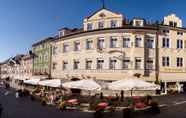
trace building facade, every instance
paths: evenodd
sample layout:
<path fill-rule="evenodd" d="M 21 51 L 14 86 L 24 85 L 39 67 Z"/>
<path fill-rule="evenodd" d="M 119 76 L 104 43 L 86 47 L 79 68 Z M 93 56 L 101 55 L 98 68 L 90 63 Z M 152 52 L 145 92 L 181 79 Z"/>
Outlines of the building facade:
<path fill-rule="evenodd" d="M 9 76 L 9 72 L 10 68 L 9 67 L 9 62 L 8 64 L 9 60 L 9 59 L 1 63 L 1 78 L 0 76 L 1 79 L 5 79 Z"/>
<path fill-rule="evenodd" d="M 51 70 L 51 59 L 52 49 L 51 42 L 53 39 L 54 38 L 51 37 L 47 38 L 43 40 L 32 45 L 32 51 L 35 56 L 34 55 L 33 64 L 33 74 L 36 75 L 46 75 L 50 76 Z"/>
<path fill-rule="evenodd" d="M 16 56 L 11 58 L 7 60 L 1 64 L 1 77 L 2 79 L 6 79 L 10 80 L 10 83 L 11 87 L 17 88 L 19 86 L 17 86 L 19 82 L 20 81 L 27 80 L 25 79 L 30 79 L 32 77 L 33 57 L 31 54 L 25 54 L 27 55 L 19 54 L 21 55 L 16 55 Z"/>
<path fill-rule="evenodd" d="M 101 9 L 96 12 L 90 16 L 85 18 L 83 25 L 83 30 L 78 30 L 74 32 L 68 33 L 65 34 L 65 30 L 60 31 L 61 36 L 59 38 L 52 42 L 53 51 L 52 55 L 51 70 L 52 78 L 58 78 L 71 79 L 75 78 L 82 79 L 91 78 L 104 81 L 110 81 L 124 79 L 132 75 L 139 75 L 140 79 L 153 82 L 161 82 L 165 90 L 169 85 L 173 88 L 178 86 L 181 82 L 186 82 L 186 63 L 185 58 L 186 50 L 185 46 L 186 34 L 185 36 L 186 29 L 182 25 L 182 20 L 174 14 L 164 17 L 163 23 L 150 23 L 143 19 L 139 18 L 135 18 L 130 21 L 124 16 L 106 9 Z"/>

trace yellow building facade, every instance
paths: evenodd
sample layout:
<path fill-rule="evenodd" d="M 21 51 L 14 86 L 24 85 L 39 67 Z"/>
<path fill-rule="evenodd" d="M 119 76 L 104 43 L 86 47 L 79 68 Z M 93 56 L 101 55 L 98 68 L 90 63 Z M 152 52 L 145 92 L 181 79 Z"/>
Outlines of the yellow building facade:
<path fill-rule="evenodd" d="M 164 17 L 163 23 L 149 23 L 144 19 L 139 18 L 135 18 L 130 21 L 128 21 L 126 17 L 121 14 L 112 12 L 112 11 L 105 9 L 101 9 L 96 12 L 90 16 L 85 18 L 83 24 L 83 29 L 79 30 L 69 33 L 69 29 L 64 29 L 59 31 L 60 37 L 52 42 L 53 49 L 51 74 L 52 78 L 56 78 L 65 79 L 69 80 L 74 78 L 81 79 L 90 79 L 90 78 L 102 81 L 112 81 L 116 80 L 125 79 L 132 76 L 139 75 L 139 79 L 143 79 L 147 81 L 153 82 L 157 81 L 161 82 L 163 87 L 164 87 L 165 91 L 169 85 L 168 83 L 172 83 L 173 88 L 183 82 L 186 82 L 186 52 L 185 43 L 186 37 L 185 30 L 182 25 L 182 20 L 174 14 Z"/>

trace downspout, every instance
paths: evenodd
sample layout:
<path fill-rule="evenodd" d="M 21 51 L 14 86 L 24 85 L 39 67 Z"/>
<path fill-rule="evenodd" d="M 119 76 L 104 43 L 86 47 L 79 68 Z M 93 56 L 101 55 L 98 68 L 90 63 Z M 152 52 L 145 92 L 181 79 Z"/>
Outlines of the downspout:
<path fill-rule="evenodd" d="M 156 38 L 156 42 L 155 55 L 155 80 L 156 78 L 155 83 L 158 84 L 159 84 L 159 42 L 160 28 L 158 23 L 155 25 L 157 25 Z"/>
<path fill-rule="evenodd" d="M 51 78 L 51 72 L 52 64 L 51 66 L 52 62 L 52 46 L 50 42 L 49 43 L 50 47 L 49 45 L 49 75 L 48 76 L 50 80 Z"/>

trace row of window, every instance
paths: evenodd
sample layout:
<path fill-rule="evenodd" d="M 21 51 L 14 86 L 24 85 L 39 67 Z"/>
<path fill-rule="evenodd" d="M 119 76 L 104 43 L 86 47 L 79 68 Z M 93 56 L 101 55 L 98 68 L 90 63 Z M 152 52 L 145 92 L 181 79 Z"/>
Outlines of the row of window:
<path fill-rule="evenodd" d="M 167 67 L 171 66 L 170 65 L 170 58 L 168 57 L 162 57 L 162 66 Z M 177 67 L 183 67 L 183 58 L 181 57 L 177 57 L 176 59 L 176 63 Z"/>
<path fill-rule="evenodd" d="M 178 30 L 177 35 L 183 36 L 184 34 L 184 33 L 179 31 Z M 162 30 L 164 31 L 162 32 L 167 34 L 171 32 L 168 30 Z"/>
<path fill-rule="evenodd" d="M 41 50 L 39 49 L 44 49 L 49 47 L 49 44 L 48 43 L 44 43 L 38 46 L 33 48 L 34 51 Z"/>
<path fill-rule="evenodd" d="M 110 42 L 110 46 L 108 47 L 112 48 L 116 48 L 119 47 L 118 43 L 118 39 L 115 37 L 111 37 Z M 100 49 L 106 48 L 105 43 L 105 39 L 103 38 L 98 38 L 97 44 L 97 48 Z M 123 48 L 130 48 L 132 46 L 130 38 L 123 38 Z M 92 49 L 93 49 L 93 40 L 91 40 L 87 39 L 86 41 L 86 45 L 85 47 L 87 50 Z M 154 48 L 154 40 L 152 39 L 147 39 L 146 42 L 146 47 L 149 48 Z M 135 47 L 142 47 L 142 38 L 136 38 L 135 41 Z M 75 41 L 74 44 L 74 51 L 80 51 L 80 41 Z M 64 43 L 63 46 L 63 52 L 68 52 L 70 48 L 68 43 Z M 54 49 L 53 47 L 53 54 L 55 54 L 57 50 L 56 46 Z"/>
<path fill-rule="evenodd" d="M 122 65 L 122 69 L 130 69 L 130 67 L 131 63 L 130 58 L 125 58 L 124 60 L 123 58 Z M 138 57 L 136 58 L 135 59 L 135 69 L 142 69 L 142 58 Z M 117 69 L 117 64 L 118 60 L 114 59 L 110 59 L 109 65 L 109 69 Z M 149 58 L 146 63 L 146 68 L 144 69 L 152 70 L 153 68 L 154 63 L 152 58 Z M 170 58 L 168 57 L 162 57 L 162 66 L 165 67 L 169 67 L 170 65 Z M 104 59 L 98 58 L 97 60 L 97 64 L 96 69 L 104 69 Z M 87 59 L 86 60 L 85 68 L 88 69 L 93 69 L 93 62 L 94 61 Z M 183 58 L 181 57 L 177 57 L 176 59 L 176 63 L 177 67 L 183 67 Z M 75 69 L 75 70 L 80 68 L 80 61 L 78 60 L 74 60 L 73 65 L 73 69 Z M 63 61 L 63 70 L 66 70 L 68 67 L 68 63 L 69 65 L 68 61 Z M 57 64 L 57 63 L 53 63 L 53 68 L 55 71 Z"/>
<path fill-rule="evenodd" d="M 122 64 L 122 69 L 130 69 L 131 62 L 129 57 L 128 59 L 127 57 L 123 59 Z M 135 57 L 135 69 L 142 69 L 142 59 L 141 57 L 137 57 L 136 59 Z M 117 66 L 118 60 L 114 59 L 110 59 L 109 64 L 109 69 L 117 69 Z M 101 58 L 98 58 L 97 60 L 97 64 L 96 69 L 104 69 L 104 64 L 105 60 Z M 146 65 L 146 69 L 152 70 L 153 68 L 153 59 L 151 58 L 150 57 L 147 61 Z M 86 69 L 93 69 L 93 61 L 89 59 L 86 59 L 85 62 L 86 63 L 85 66 Z M 74 60 L 73 65 L 73 69 L 75 69 L 75 70 L 80 68 L 80 61 L 78 60 Z M 66 70 L 67 69 L 69 64 L 68 61 L 63 61 L 63 70 Z M 57 63 L 53 63 L 53 69 L 56 69 Z"/>
<path fill-rule="evenodd" d="M 109 47 L 111 48 L 115 48 L 119 47 L 117 41 L 119 40 L 116 38 L 112 37 L 110 40 L 110 45 Z M 106 48 L 105 45 L 105 39 L 103 38 L 99 38 L 97 44 L 97 48 L 100 49 Z M 132 44 L 131 45 L 131 41 L 130 38 L 123 38 L 123 48 L 130 48 Z M 162 47 L 165 48 L 170 48 L 170 39 L 168 38 L 163 38 L 162 43 Z M 154 48 L 154 40 L 152 39 L 147 39 L 145 44 L 146 44 L 147 49 L 148 48 Z M 88 40 L 87 38 L 86 43 L 86 47 L 84 48 L 88 49 L 86 50 L 93 49 L 93 40 Z M 179 39 L 178 39 L 176 44 L 176 48 L 180 49 L 184 48 L 184 44 L 183 40 Z M 135 47 L 142 47 L 142 39 L 140 38 L 136 38 L 135 41 Z M 75 41 L 74 44 L 74 51 L 80 51 L 80 41 Z M 68 43 L 64 43 L 63 46 L 63 52 L 68 52 L 70 48 L 69 49 L 69 45 Z M 57 49 L 57 47 L 53 48 L 53 54 L 55 54 Z"/>
<path fill-rule="evenodd" d="M 170 39 L 168 38 L 163 38 L 162 43 L 162 47 L 165 48 L 170 48 Z M 184 44 L 183 40 L 179 39 L 177 39 L 176 48 L 182 48 L 180 49 L 184 48 Z"/>
<path fill-rule="evenodd" d="M 105 26 L 105 22 L 103 21 L 99 21 L 98 23 L 98 27 L 97 25 L 98 29 L 103 29 Z M 117 20 L 111 20 L 110 23 L 110 27 L 113 28 L 117 27 Z M 93 23 L 88 23 L 87 26 L 87 30 L 93 30 Z"/>

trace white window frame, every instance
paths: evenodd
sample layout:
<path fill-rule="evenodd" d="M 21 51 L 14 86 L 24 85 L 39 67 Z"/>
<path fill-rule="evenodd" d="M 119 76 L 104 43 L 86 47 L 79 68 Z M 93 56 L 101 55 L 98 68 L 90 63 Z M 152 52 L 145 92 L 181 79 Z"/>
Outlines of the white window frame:
<path fill-rule="evenodd" d="M 170 57 L 168 56 L 163 56 L 162 59 L 162 66 L 165 67 L 169 67 L 170 65 Z"/>
<path fill-rule="evenodd" d="M 110 27 L 112 28 L 116 28 L 117 26 L 117 20 L 111 20 L 110 23 Z"/>
<path fill-rule="evenodd" d="M 80 67 L 79 68 L 80 64 L 80 61 L 78 60 L 74 60 L 73 67 L 74 70 L 78 70 Z"/>
<path fill-rule="evenodd" d="M 87 39 L 86 42 L 86 49 L 88 50 L 93 49 L 93 40 Z"/>
<path fill-rule="evenodd" d="M 74 51 L 80 51 L 80 47 L 81 49 L 80 45 L 81 47 L 80 41 L 75 41 L 74 44 Z"/>
<path fill-rule="evenodd" d="M 67 43 L 63 43 L 63 51 L 64 53 L 69 51 L 69 44 Z"/>
<path fill-rule="evenodd" d="M 103 70 L 104 64 L 104 59 L 99 59 L 98 57 L 97 62 L 97 69 L 101 70 L 102 68 Z"/>
<path fill-rule="evenodd" d="M 110 40 L 110 48 L 117 48 L 118 46 L 117 47 L 118 38 L 116 37 L 111 37 Z"/>
<path fill-rule="evenodd" d="M 130 48 L 131 46 L 131 42 L 130 38 L 126 37 L 124 37 L 123 40 L 123 48 Z"/>
<path fill-rule="evenodd" d="M 102 37 L 98 38 L 97 46 L 98 46 L 98 49 L 104 49 L 105 48 L 105 38 Z M 100 41 L 102 41 L 100 42 Z M 102 43 L 101 42 L 102 42 Z"/>
<path fill-rule="evenodd" d="M 113 70 L 117 69 L 117 60 L 115 59 L 110 58 L 109 63 L 109 68 Z"/>
<path fill-rule="evenodd" d="M 154 39 L 149 38 L 149 39 L 146 40 L 146 47 L 148 48 L 154 48 L 155 46 L 154 47 L 155 44 Z M 149 44 L 149 40 L 151 44 L 152 42 L 152 45 Z M 151 46 L 152 46 L 153 47 L 151 47 Z"/>
<path fill-rule="evenodd" d="M 182 57 L 177 57 L 176 60 L 176 66 L 179 67 L 183 67 L 184 61 Z"/>
<path fill-rule="evenodd" d="M 130 68 L 130 58 L 129 57 L 125 57 L 122 62 L 122 67 L 125 71 L 126 70 Z"/>
<path fill-rule="evenodd" d="M 162 47 L 165 48 L 170 48 L 170 43 L 171 45 L 170 40 L 170 38 L 164 38 L 166 37 L 162 38 Z"/>
<path fill-rule="evenodd" d="M 142 47 L 142 38 L 140 37 L 136 37 L 135 40 L 135 47 L 139 47 L 138 48 Z M 140 40 L 140 41 L 139 42 L 139 40 Z"/>
<path fill-rule="evenodd" d="M 136 57 L 135 60 L 135 69 L 138 70 L 142 69 L 142 58 L 140 57 Z"/>
<path fill-rule="evenodd" d="M 92 65 L 93 61 L 89 59 L 86 59 L 86 69 L 88 70 L 92 69 Z M 89 66 L 89 64 L 90 64 L 90 65 Z"/>
<path fill-rule="evenodd" d="M 98 24 L 98 29 L 102 29 L 106 26 L 103 25 L 105 25 L 104 21 L 99 21 Z"/>
<path fill-rule="evenodd" d="M 184 41 L 181 39 L 177 39 L 176 44 L 176 48 L 179 49 L 183 49 L 184 47 Z"/>
<path fill-rule="evenodd" d="M 68 68 L 68 61 L 63 61 L 63 70 L 67 70 Z"/>
<path fill-rule="evenodd" d="M 146 69 L 149 70 L 153 70 L 154 68 L 154 62 L 153 58 L 148 58 L 146 64 Z"/>

